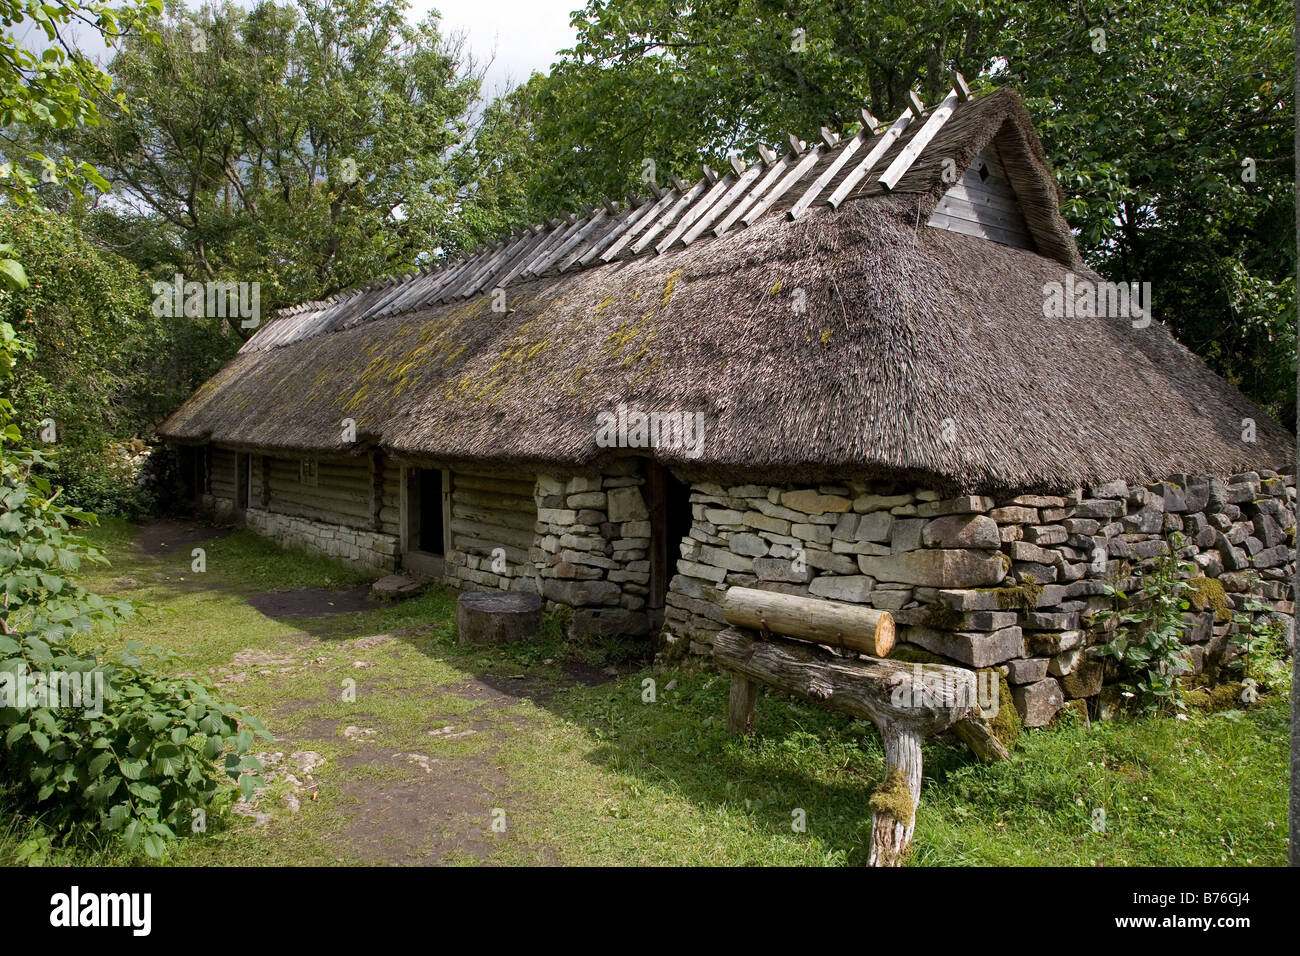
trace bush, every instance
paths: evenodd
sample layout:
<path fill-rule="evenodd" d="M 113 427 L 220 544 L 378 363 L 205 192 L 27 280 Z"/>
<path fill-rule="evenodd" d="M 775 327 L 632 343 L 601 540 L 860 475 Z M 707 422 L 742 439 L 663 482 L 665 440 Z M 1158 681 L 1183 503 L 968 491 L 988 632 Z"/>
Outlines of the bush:
<path fill-rule="evenodd" d="M 1131 597 L 1109 584 L 1106 590 L 1117 604 L 1117 610 L 1101 612 L 1095 617 L 1099 621 L 1115 620 L 1118 624 L 1114 637 L 1100 649 L 1099 656 L 1115 658 L 1128 674 L 1143 711 L 1150 714 L 1184 709 L 1180 676 L 1188 670 L 1183 654 L 1182 635 L 1185 626 L 1182 615 L 1190 606 L 1188 591 L 1193 587 L 1188 580 L 1194 566 L 1176 556 L 1183 540 L 1179 534 L 1170 535 L 1169 553 L 1155 559 L 1150 569 L 1140 576 L 1138 591 Z"/>
<path fill-rule="evenodd" d="M 13 408 L 7 398 L 0 398 L 0 734 L 0 787 L 22 813 L 41 816 L 44 824 L 58 829 L 65 841 L 93 834 L 121 834 L 130 850 L 140 845 L 154 858 L 162 855 L 167 840 L 190 828 L 190 811 L 208 806 L 223 792 L 222 771 L 248 794 L 261 783 L 258 761 L 247 755 L 257 734 L 268 736 L 255 719 L 217 698 L 211 687 L 197 680 L 163 675 L 157 665 L 171 663 L 166 653 L 129 644 L 113 658 L 77 650 L 77 643 L 97 628 L 111 629 L 136 612 L 132 605 L 90 593 L 71 576 L 86 561 L 107 563 L 103 555 L 71 530 L 73 521 L 94 522 L 94 515 L 56 503 L 60 493 L 43 474 L 50 461 L 41 451 L 22 447 L 19 428 L 9 420 Z M 15 357 L 27 351 L 8 324 L 0 321 L 0 378 L 7 380 Z"/>
<path fill-rule="evenodd" d="M 255 719 L 217 698 L 213 689 L 200 681 L 157 674 L 146 662 L 168 663 L 171 656 L 155 649 L 144 650 L 132 642 L 106 664 L 96 654 L 81 654 L 31 635 L 0 636 L 0 652 L 5 658 L 0 686 L 12 688 L 7 701 L 29 706 L 0 708 L 0 731 L 5 732 L 0 768 L 17 806 L 69 838 L 121 832 L 128 850 L 142 843 L 149 856 L 161 857 L 165 842 L 191 830 L 191 811 L 209 806 L 222 791 L 218 761 L 223 759 L 223 772 L 238 783 L 246 797 L 261 783 L 259 763 L 247 755 L 257 734 L 268 736 Z M 12 692 L 20 676 L 34 680 L 37 691 L 25 702 Z M 59 687 L 53 686 L 54 675 L 82 675 Z M 96 685 L 102 688 L 102 700 L 96 700 Z"/>

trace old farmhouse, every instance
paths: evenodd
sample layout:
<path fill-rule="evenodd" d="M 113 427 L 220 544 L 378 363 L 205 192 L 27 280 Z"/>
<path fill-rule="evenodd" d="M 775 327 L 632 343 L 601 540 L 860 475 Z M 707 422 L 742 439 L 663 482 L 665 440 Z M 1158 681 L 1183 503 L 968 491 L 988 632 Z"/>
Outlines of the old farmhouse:
<path fill-rule="evenodd" d="M 1196 669 L 1221 661 L 1246 591 L 1284 615 L 1294 533 L 1293 437 L 1170 336 L 1143 287 L 1108 287 L 1082 264 L 1030 116 L 1010 90 L 972 98 L 959 77 L 950 96 L 928 109 L 917 98 L 897 120 L 800 143 L 661 189 L 529 228 L 460 260 L 280 312 L 161 427 L 186 456 L 196 505 L 274 538 L 361 566 L 444 580 L 458 587 L 528 589 L 571 609 L 574 631 L 643 635 L 667 654 L 709 652 L 726 588 L 736 584 L 891 609 L 903 640 L 971 668 L 1002 667 L 1029 725 L 1045 723 L 1069 699 L 1096 696 L 1111 673 L 1085 653 L 1107 580 L 1124 580 L 1173 546 L 1200 569 L 1203 598 L 1188 617 L 1187 660 Z"/>

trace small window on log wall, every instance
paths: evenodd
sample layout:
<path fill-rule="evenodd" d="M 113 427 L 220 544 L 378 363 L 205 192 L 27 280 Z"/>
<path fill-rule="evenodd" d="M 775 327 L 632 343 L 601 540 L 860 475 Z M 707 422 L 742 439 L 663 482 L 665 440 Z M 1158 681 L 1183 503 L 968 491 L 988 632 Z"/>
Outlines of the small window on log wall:
<path fill-rule="evenodd" d="M 317 473 L 317 460 L 304 458 L 300 462 L 300 481 L 303 485 L 312 486 L 316 486 L 318 482 Z"/>

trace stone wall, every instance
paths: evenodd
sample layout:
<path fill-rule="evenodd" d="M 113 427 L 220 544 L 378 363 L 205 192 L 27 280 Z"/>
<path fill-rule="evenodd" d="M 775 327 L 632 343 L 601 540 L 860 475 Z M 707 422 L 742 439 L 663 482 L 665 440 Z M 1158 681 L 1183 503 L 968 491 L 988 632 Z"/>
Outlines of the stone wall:
<path fill-rule="evenodd" d="M 315 521 L 311 519 L 252 508 L 245 511 L 245 520 L 249 529 L 275 539 L 282 547 L 296 547 L 334 558 L 350 566 L 370 570 L 391 570 L 395 567 L 399 541 L 395 535 L 357 529 Z"/>
<path fill-rule="evenodd" d="M 726 625 L 720 605 L 727 586 L 740 585 L 865 604 L 894 612 L 902 641 L 971 668 L 998 667 L 1008 678 L 1018 708 L 1032 727 L 1047 723 L 1068 698 L 1092 698 L 1113 676 L 1088 648 L 1107 637 L 1090 617 L 1112 603 L 1103 592 L 1107 581 L 1131 590 L 1139 572 L 1169 550 L 1175 531 L 1182 537 L 1180 555 L 1223 586 L 1219 611 L 1208 605 L 1186 616 L 1187 660 L 1193 671 L 1218 664 L 1231 654 L 1232 615 L 1253 585 L 1256 597 L 1290 622 L 1294 609 L 1288 597 L 1295 529 L 1295 480 L 1270 473 L 1246 473 L 1228 478 L 1175 476 L 1147 487 L 1112 482 L 1061 496 L 1025 495 L 998 502 L 985 496 L 944 499 L 931 490 L 859 483 L 798 487 L 694 485 L 692 491 L 693 524 L 670 588 L 663 636 L 669 656 L 684 649 L 707 655 L 713 634 Z"/>
<path fill-rule="evenodd" d="M 564 605 L 575 608 L 569 632 L 576 635 L 644 635 L 650 631 L 650 616 L 646 610 L 649 591 L 651 528 L 637 461 L 630 459 L 610 465 L 603 474 L 564 479 L 546 475 L 538 476 L 536 488 L 538 538 L 530 554 L 548 608 Z"/>

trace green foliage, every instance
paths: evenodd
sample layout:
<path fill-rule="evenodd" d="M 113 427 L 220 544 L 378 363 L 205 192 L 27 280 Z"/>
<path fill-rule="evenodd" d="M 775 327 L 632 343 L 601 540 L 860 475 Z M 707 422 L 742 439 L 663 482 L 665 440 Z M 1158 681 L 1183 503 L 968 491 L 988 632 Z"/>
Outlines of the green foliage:
<path fill-rule="evenodd" d="M 33 346 L 29 359 L 16 370 L 6 390 L 16 408 L 15 424 L 34 441 L 44 421 L 53 421 L 63 483 L 65 501 L 101 513 L 140 515 L 149 505 L 147 494 L 107 454 L 111 443 L 145 434 L 214 368 L 212 362 L 231 351 L 212 335 L 200 349 L 188 345 L 203 336 L 194 319 L 154 317 L 150 311 L 146 278 L 128 262 L 93 245 L 67 217 L 52 212 L 27 210 L 17 213 L 0 209 L 0 240 L 11 246 L 25 265 L 31 281 L 26 289 L 0 289 L 0 319 L 8 322 Z"/>
<path fill-rule="evenodd" d="M 120 4 L 77 0 L 0 0 L 0 128 L 26 127 L 40 134 L 93 125 L 100 119 L 98 98 L 116 107 L 117 101 L 109 95 L 111 80 L 89 57 L 75 50 L 71 33 L 75 26 L 91 26 L 107 44 L 133 33 L 148 36 L 147 22 L 162 10 L 162 0 L 126 0 Z M 37 198 L 38 183 L 54 184 L 81 196 L 83 183 L 105 191 L 109 186 L 90 164 L 67 155 L 48 156 L 36 150 L 14 156 L 15 139 L 7 135 L 0 148 L 10 159 L 0 163 L 0 196 L 20 205 L 33 204 Z M 26 48 L 18 38 L 19 34 L 42 37 L 48 44 L 41 52 Z M 0 272 L 8 272 L 0 259 Z"/>
<path fill-rule="evenodd" d="M 1238 612 L 1231 617 L 1239 629 L 1234 641 L 1240 648 L 1241 654 L 1231 662 L 1232 669 L 1238 671 L 1243 682 L 1251 682 L 1252 692 L 1262 689 L 1286 697 L 1290 694 L 1294 676 L 1293 663 L 1286 645 L 1284 633 L 1285 624 L 1281 620 L 1262 616 L 1270 609 L 1248 592 Z"/>
<path fill-rule="evenodd" d="M 434 18 L 410 25 L 403 0 L 294 0 L 283 5 L 263 1 L 247 11 L 231 2 L 195 10 L 172 4 L 159 28 L 160 42 L 128 41 L 108 67 L 130 111 L 116 113 L 71 140 L 94 159 L 136 212 L 102 211 L 93 219 L 97 234 L 132 246 L 138 265 L 169 282 L 177 271 L 193 278 L 260 282 L 263 310 L 318 297 L 424 262 L 438 250 L 452 254 L 470 240 L 466 193 L 458 176 L 470 170 L 462 159 L 479 90 L 479 75 L 458 44 L 441 38 Z"/>
<path fill-rule="evenodd" d="M 1155 558 L 1150 569 L 1140 574 L 1138 590 L 1131 596 L 1108 583 L 1106 592 L 1116 600 L 1117 608 L 1097 614 L 1097 621 L 1117 621 L 1116 635 L 1100 649 L 1099 656 L 1114 658 L 1124 667 L 1138 696 L 1138 705 L 1150 715 L 1184 709 L 1179 675 L 1187 671 L 1181 638 L 1185 625 L 1182 615 L 1191 605 L 1186 593 L 1191 586 L 1187 579 L 1194 566 L 1176 556 L 1182 536 L 1171 535 L 1169 553 Z"/>
<path fill-rule="evenodd" d="M 91 593 L 73 576 L 85 562 L 107 564 L 103 554 L 72 530 L 72 521 L 93 522 L 95 517 L 58 502 L 60 493 L 41 472 L 48 461 L 41 451 L 24 447 L 8 399 L 0 399 L 0 674 L 0 734 L 0 776 L 14 805 L 74 841 L 93 835 L 120 834 L 128 850 L 140 846 L 155 859 L 189 823 L 191 809 L 208 806 L 223 790 L 217 777 L 218 766 L 248 794 L 260 783 L 260 766 L 248 753 L 257 732 L 267 736 L 255 719 L 221 700 L 202 682 L 159 672 L 176 669 L 174 657 L 132 642 L 113 656 L 79 650 L 78 643 L 97 629 L 111 630 L 135 613 L 132 605 Z M 8 323 L 0 323 L 1 371 L 6 382 L 13 374 L 14 357 L 32 351 L 17 339 Z"/>
<path fill-rule="evenodd" d="M 1294 428 L 1296 321 L 1293 14 L 1289 6 L 1263 0 L 1189 6 L 1169 0 L 1111 0 L 1070 5 L 1023 2 L 1023 26 L 1002 36 L 999 51 L 1009 63 L 992 81 L 1019 89 L 1033 113 L 1066 197 L 1065 211 L 1089 263 L 1110 280 L 1152 281 L 1156 318 L 1215 369 Z"/>

